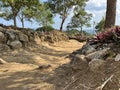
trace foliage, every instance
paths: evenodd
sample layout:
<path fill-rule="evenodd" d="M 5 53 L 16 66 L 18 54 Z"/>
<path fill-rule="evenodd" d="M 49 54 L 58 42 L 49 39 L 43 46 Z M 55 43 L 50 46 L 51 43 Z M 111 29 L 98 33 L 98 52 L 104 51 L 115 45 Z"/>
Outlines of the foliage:
<path fill-rule="evenodd" d="M 33 5 L 37 5 L 38 2 L 39 4 L 39 0 L 1 0 L 0 3 L 0 8 L 2 8 L 2 12 L 3 12 L 1 16 L 0 14 L 0 16 L 6 18 L 4 19 L 9 20 L 13 19 L 14 21 L 14 26 L 16 27 L 17 26 L 16 22 L 16 18 L 18 15 L 19 12 L 21 12 L 19 11 L 25 7 L 31 7 Z"/>
<path fill-rule="evenodd" d="M 89 20 L 90 22 L 90 20 L 92 16 L 93 15 L 86 13 L 88 12 L 85 12 L 84 8 L 82 8 L 76 7 L 74 12 L 75 14 L 72 18 L 71 22 L 68 24 L 67 28 L 78 29 L 80 29 L 82 33 L 83 29 L 83 26 L 90 27 L 91 26 Z"/>
<path fill-rule="evenodd" d="M 42 26 L 44 27 L 37 28 L 36 31 L 47 32 L 49 32 L 55 29 L 51 26 Z"/>
<path fill-rule="evenodd" d="M 53 24 L 54 23 L 53 20 L 53 15 L 47 3 L 43 3 L 39 5 L 35 8 L 37 9 L 32 10 L 34 13 L 34 18 L 40 25 L 44 27 L 44 26 L 48 26 Z"/>
<path fill-rule="evenodd" d="M 114 26 L 116 27 L 113 27 L 104 31 L 105 32 L 102 32 L 96 35 L 96 37 L 91 39 L 91 44 L 103 43 L 107 43 L 116 42 L 120 41 L 120 27 L 118 26 Z"/>
<path fill-rule="evenodd" d="M 90 34 L 85 31 L 82 31 L 82 32 L 76 29 L 71 29 L 73 30 L 68 30 L 64 31 L 69 35 L 67 36 L 74 36 L 83 34 L 85 36 L 90 36 Z"/>
<path fill-rule="evenodd" d="M 76 30 L 68 30 L 64 31 L 70 36 L 73 36 L 80 33 L 80 31 L 79 31 L 75 29 Z"/>
<path fill-rule="evenodd" d="M 94 27 L 96 28 L 98 32 L 103 31 L 105 22 L 105 18 L 103 17 L 99 23 L 96 23 L 98 24 Z"/>
<path fill-rule="evenodd" d="M 73 7 L 85 7 L 85 5 L 86 1 L 89 1 L 87 0 L 48 0 L 49 4 L 50 7 L 53 13 L 56 14 L 60 15 L 60 17 L 62 20 L 61 24 L 60 29 L 62 32 L 63 25 L 66 19 L 70 14 L 71 13 L 73 13 L 70 11 L 73 11 L 71 10 L 75 8 Z"/>

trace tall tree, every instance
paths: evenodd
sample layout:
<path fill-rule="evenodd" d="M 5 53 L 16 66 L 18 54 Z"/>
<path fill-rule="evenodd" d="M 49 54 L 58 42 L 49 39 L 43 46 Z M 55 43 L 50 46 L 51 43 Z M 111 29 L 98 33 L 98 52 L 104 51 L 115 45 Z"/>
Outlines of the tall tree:
<path fill-rule="evenodd" d="M 34 13 L 33 8 L 35 8 L 38 7 L 34 5 L 30 7 L 23 7 L 18 14 L 18 18 L 21 22 L 23 29 L 24 27 L 24 21 L 28 21 L 32 22 L 35 15 L 35 11 Z M 34 6 L 35 6 L 36 7 L 34 7 Z"/>
<path fill-rule="evenodd" d="M 31 5 L 39 3 L 39 0 L 1 0 L 0 3 L 2 5 L 0 5 L 4 10 L 5 8 L 5 12 L 3 9 L 3 14 L 5 14 L 1 16 L 4 16 L 5 19 L 5 15 L 8 20 L 13 19 L 15 28 L 17 26 L 16 21 L 17 16 L 21 9 L 22 8 L 27 6 L 28 7 L 32 6 Z M 6 14 L 6 12 L 7 12 L 7 13 Z"/>
<path fill-rule="evenodd" d="M 92 15 L 87 13 L 84 9 L 85 8 L 82 8 L 76 7 L 74 11 L 75 15 L 73 16 L 71 21 L 68 25 L 67 27 L 73 29 L 78 29 L 79 30 L 80 28 L 81 34 L 83 32 L 83 28 L 84 26 L 88 27 L 92 26 L 90 24 L 90 22 Z"/>
<path fill-rule="evenodd" d="M 116 6 L 117 0 L 107 0 L 107 6 L 106 15 L 105 24 L 104 28 L 109 28 L 115 25 L 116 13 Z"/>
<path fill-rule="evenodd" d="M 63 25 L 66 19 L 70 14 L 71 12 L 72 14 L 71 10 L 75 8 L 73 7 L 80 6 L 78 7 L 85 6 L 85 2 L 89 0 L 48 0 L 48 1 L 50 5 L 50 7 L 54 14 L 56 14 L 60 15 L 60 17 L 62 20 L 60 28 L 60 31 L 62 31 Z"/>

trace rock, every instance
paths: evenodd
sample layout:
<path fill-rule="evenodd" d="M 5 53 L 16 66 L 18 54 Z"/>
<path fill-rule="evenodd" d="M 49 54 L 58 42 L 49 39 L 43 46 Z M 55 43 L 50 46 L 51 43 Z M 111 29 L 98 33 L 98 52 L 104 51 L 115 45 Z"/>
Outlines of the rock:
<path fill-rule="evenodd" d="M 4 30 L 4 28 L 0 26 L 0 32 L 3 32 Z"/>
<path fill-rule="evenodd" d="M 12 41 L 11 43 L 10 41 L 10 46 L 14 49 L 18 49 L 22 47 L 22 43 L 19 41 Z"/>
<path fill-rule="evenodd" d="M 5 44 L 0 44 L 0 51 L 6 50 L 10 50 L 10 47 Z"/>
<path fill-rule="evenodd" d="M 0 33 L 0 42 L 1 44 L 4 40 L 5 36 L 1 31 Z"/>
<path fill-rule="evenodd" d="M 52 43 L 60 41 L 66 41 L 70 39 L 68 38 L 67 34 L 64 33 L 57 30 L 52 30 L 54 31 L 44 33 L 44 35 L 41 35 L 44 37 L 44 41 L 46 41 Z M 41 36 L 40 35 L 40 37 L 41 37 Z"/>
<path fill-rule="evenodd" d="M 13 40 L 11 41 L 15 40 L 15 32 L 12 30 L 8 31 L 6 31 L 7 36 L 8 34 L 9 40 Z"/>
<path fill-rule="evenodd" d="M 8 63 L 1 58 L 0 59 L 0 64 L 5 64 Z"/>
<path fill-rule="evenodd" d="M 42 69 L 47 69 L 51 67 L 51 65 L 40 65 L 37 69 L 41 70 Z"/>
<path fill-rule="evenodd" d="M 27 42 L 28 42 L 28 36 L 22 33 L 19 33 L 19 37 L 20 41 Z"/>
<path fill-rule="evenodd" d="M 77 54 L 76 56 L 75 54 L 75 56 L 71 61 L 70 63 L 73 69 L 76 70 L 82 70 L 87 68 L 88 67 L 88 63 L 84 57 L 86 56 Z"/>
<path fill-rule="evenodd" d="M 99 68 L 104 65 L 105 61 L 104 61 L 100 59 L 94 59 L 89 62 L 89 66 L 90 70 L 95 72 L 100 70 L 99 69 Z"/>
<path fill-rule="evenodd" d="M 120 54 L 117 54 L 115 58 L 115 61 L 120 61 Z"/>
<path fill-rule="evenodd" d="M 83 46 L 82 49 L 82 54 L 87 54 L 91 53 L 95 51 L 95 48 L 92 46 L 88 44 L 87 44 Z"/>
<path fill-rule="evenodd" d="M 75 56 L 77 60 L 86 61 L 85 56 L 86 55 L 82 55 L 76 54 Z"/>
<path fill-rule="evenodd" d="M 94 59 L 102 59 L 107 53 L 110 48 L 106 48 L 101 50 L 88 54 L 85 58 L 89 61 L 90 61 Z"/>
<path fill-rule="evenodd" d="M 10 45 L 11 41 L 9 39 L 6 44 L 9 45 Z"/>

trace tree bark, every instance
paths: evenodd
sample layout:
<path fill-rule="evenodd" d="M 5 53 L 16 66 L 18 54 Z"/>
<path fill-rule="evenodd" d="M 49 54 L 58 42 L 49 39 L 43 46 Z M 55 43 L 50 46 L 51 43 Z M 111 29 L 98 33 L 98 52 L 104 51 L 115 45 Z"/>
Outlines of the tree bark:
<path fill-rule="evenodd" d="M 24 28 L 24 18 L 23 13 L 21 17 L 22 28 Z"/>
<path fill-rule="evenodd" d="M 82 23 L 80 27 L 81 31 L 81 36 L 83 36 L 83 28 L 81 27 L 83 27 Z"/>
<path fill-rule="evenodd" d="M 104 28 L 107 29 L 105 28 L 110 28 L 115 25 L 116 13 L 116 4 L 117 0 L 107 0 L 107 5 L 106 16 Z"/>
<path fill-rule="evenodd" d="M 16 15 L 14 15 L 14 27 L 16 28 L 17 27 L 16 22 Z"/>
<path fill-rule="evenodd" d="M 64 17 L 62 20 L 61 26 L 60 27 L 60 31 L 62 31 L 63 27 L 63 25 L 65 21 L 66 18 Z"/>
<path fill-rule="evenodd" d="M 24 20 L 20 21 L 22 22 L 22 28 L 24 28 Z"/>

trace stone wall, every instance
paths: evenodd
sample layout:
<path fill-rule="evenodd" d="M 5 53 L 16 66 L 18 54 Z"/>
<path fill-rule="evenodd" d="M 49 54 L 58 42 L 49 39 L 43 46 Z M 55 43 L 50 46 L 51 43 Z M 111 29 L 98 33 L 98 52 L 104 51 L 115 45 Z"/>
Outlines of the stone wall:
<path fill-rule="evenodd" d="M 56 30 L 54 30 L 51 32 L 46 32 L 42 33 L 44 32 L 35 31 L 27 29 L 19 29 L 18 27 L 18 30 L 16 29 L 6 27 L 2 26 L 0 26 L 0 51 L 2 50 L 17 49 L 25 47 L 27 47 L 40 44 L 40 42 L 44 42 L 44 41 L 52 43 L 64 40 L 68 40 L 68 36 L 64 33 L 60 32 Z"/>

